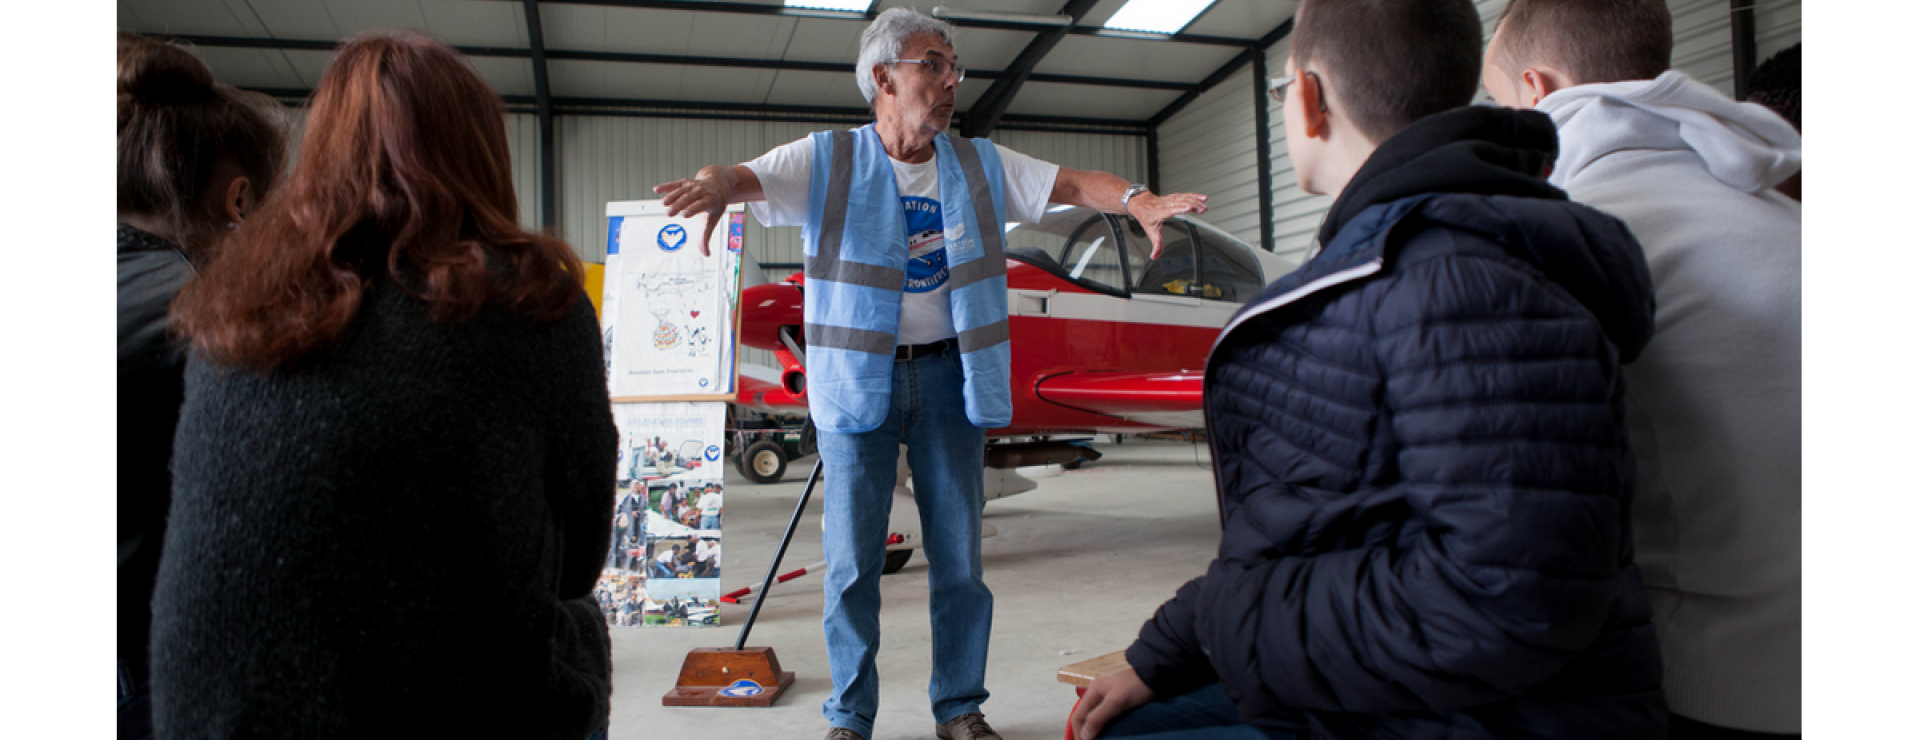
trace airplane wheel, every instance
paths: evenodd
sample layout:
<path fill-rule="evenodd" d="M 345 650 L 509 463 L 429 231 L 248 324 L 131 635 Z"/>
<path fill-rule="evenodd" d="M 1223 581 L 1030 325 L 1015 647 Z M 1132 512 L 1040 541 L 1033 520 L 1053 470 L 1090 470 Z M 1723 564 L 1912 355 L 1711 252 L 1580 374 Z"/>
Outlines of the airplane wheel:
<path fill-rule="evenodd" d="M 882 572 L 884 576 L 896 573 L 903 569 L 912 557 L 913 550 L 903 550 L 887 551 Z"/>
<path fill-rule="evenodd" d="M 777 443 L 767 440 L 761 440 L 748 447 L 741 455 L 741 473 L 754 483 L 763 484 L 778 482 L 783 478 L 787 465 L 785 453 Z"/>

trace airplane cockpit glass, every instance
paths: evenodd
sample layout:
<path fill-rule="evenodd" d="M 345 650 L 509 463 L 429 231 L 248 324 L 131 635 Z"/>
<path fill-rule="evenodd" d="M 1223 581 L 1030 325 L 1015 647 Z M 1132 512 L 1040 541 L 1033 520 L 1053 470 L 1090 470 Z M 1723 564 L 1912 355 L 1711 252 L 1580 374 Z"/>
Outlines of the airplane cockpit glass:
<path fill-rule="evenodd" d="M 1031 223 L 1009 223 L 1005 242 L 1009 256 L 1094 290 L 1121 296 L 1126 294 L 1126 266 L 1120 253 L 1121 246 L 1113 233 L 1106 216 L 1092 209 L 1069 207 L 1054 207 L 1042 221 Z"/>
<path fill-rule="evenodd" d="M 1251 252 L 1251 248 L 1203 224 L 1193 224 L 1199 236 L 1199 271 L 1201 284 L 1207 287 L 1207 293 L 1218 292 L 1217 299 L 1244 303 L 1260 292 L 1266 283 L 1259 261 Z M 1217 298 L 1205 294 L 1204 298 Z"/>
<path fill-rule="evenodd" d="M 1067 271 L 1069 279 L 1094 283 L 1112 290 L 1121 290 L 1126 283 L 1119 241 L 1115 238 L 1105 218 L 1096 215 L 1083 223 L 1073 234 L 1065 245 L 1059 262 Z"/>
<path fill-rule="evenodd" d="M 1131 294 L 1190 296 L 1196 284 L 1194 242 L 1189 224 L 1183 220 L 1176 219 L 1163 223 L 1161 233 L 1163 248 L 1161 258 L 1151 259 L 1152 245 L 1142 226 L 1135 219 L 1125 218 L 1129 247 L 1129 257 L 1133 265 L 1134 282 Z"/>
<path fill-rule="evenodd" d="M 1151 259 L 1152 245 L 1137 220 L 1080 207 L 1056 206 L 1038 223 L 1009 223 L 1005 243 L 1010 257 L 1092 289 L 1113 295 L 1168 295 L 1213 300 L 1243 302 L 1260 291 L 1266 282 L 1260 264 L 1249 246 L 1207 224 L 1181 217 L 1162 224 L 1163 253 L 1159 259 Z"/>

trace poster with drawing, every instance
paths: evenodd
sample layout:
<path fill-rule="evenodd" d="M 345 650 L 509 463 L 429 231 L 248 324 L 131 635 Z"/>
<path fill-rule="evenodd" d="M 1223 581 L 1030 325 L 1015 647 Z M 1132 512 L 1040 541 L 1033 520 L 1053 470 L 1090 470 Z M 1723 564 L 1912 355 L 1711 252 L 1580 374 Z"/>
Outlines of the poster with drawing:
<path fill-rule="evenodd" d="M 614 403 L 614 416 L 620 437 L 615 496 L 616 506 L 608 558 L 595 593 L 610 626 L 717 626 L 720 590 L 722 523 L 724 516 L 724 464 L 725 404 L 713 402 Z"/>
<path fill-rule="evenodd" d="M 735 325 L 745 221 L 744 206 L 730 206 L 725 222 L 714 233 L 708 256 L 703 256 L 697 243 L 705 227 L 705 217 L 668 218 L 660 201 L 608 202 L 608 243 L 602 316 L 610 393 L 617 400 L 714 398 L 729 400 L 735 388 Z"/>

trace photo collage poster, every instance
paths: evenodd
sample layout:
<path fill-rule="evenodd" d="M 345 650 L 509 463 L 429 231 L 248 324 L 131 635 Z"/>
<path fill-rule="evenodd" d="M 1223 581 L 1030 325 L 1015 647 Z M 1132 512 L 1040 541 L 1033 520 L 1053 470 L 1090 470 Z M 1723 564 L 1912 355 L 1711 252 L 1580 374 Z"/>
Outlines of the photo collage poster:
<path fill-rule="evenodd" d="M 698 240 L 706 225 L 706 217 L 669 218 L 658 200 L 607 203 L 608 238 L 602 310 L 609 388 L 620 439 L 611 545 L 596 595 L 610 626 L 718 626 L 719 616 L 726 410 L 735 388 L 735 324 L 744 236 L 744 207 L 731 206 L 709 245 L 710 256 L 701 256 Z"/>
<path fill-rule="evenodd" d="M 721 537 L 723 515 L 725 404 L 709 402 L 654 403 L 615 403 L 614 414 L 621 441 L 616 479 L 616 503 L 609 555 L 595 594 L 610 627 L 717 626 L 722 564 Z"/>
<path fill-rule="evenodd" d="M 668 218 L 660 201 L 627 201 L 607 204 L 608 235 L 602 315 L 610 395 L 620 400 L 711 396 L 720 401 L 735 391 L 735 343 L 733 335 L 744 240 L 745 215 L 743 206 L 729 207 L 723 226 L 715 230 L 709 256 L 702 256 L 697 242 L 705 228 L 706 216 Z"/>

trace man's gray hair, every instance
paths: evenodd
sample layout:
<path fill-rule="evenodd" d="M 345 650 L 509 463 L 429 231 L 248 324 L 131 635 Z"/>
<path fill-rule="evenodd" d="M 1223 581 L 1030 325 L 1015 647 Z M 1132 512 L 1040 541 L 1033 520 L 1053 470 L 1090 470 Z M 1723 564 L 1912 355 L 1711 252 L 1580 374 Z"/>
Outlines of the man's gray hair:
<path fill-rule="evenodd" d="M 947 46 L 955 46 L 953 26 L 943 21 L 900 6 L 884 10 L 862 33 L 860 51 L 856 65 L 856 82 L 865 99 L 872 105 L 878 95 L 872 72 L 873 67 L 886 60 L 897 59 L 906 40 L 913 35 L 925 33 L 937 34 Z"/>

